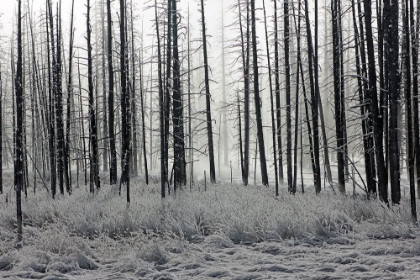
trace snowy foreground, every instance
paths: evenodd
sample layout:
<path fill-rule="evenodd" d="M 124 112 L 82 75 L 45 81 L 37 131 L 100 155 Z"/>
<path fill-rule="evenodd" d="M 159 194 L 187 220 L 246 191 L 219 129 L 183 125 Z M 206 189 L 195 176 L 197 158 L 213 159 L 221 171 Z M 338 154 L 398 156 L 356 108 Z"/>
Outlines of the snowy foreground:
<path fill-rule="evenodd" d="M 404 200 L 402 206 L 389 210 L 377 201 L 364 201 L 358 198 L 344 197 L 325 191 L 316 197 L 311 190 L 293 197 L 283 190 L 278 200 L 274 196 L 272 190 L 264 187 L 246 187 L 228 184 L 210 185 L 205 193 L 202 185 L 191 191 L 180 192 L 161 202 L 158 185 L 146 186 L 139 182 L 132 182 L 132 203 L 128 208 L 125 202 L 125 193 L 119 198 L 117 190 L 106 185 L 92 197 L 85 187 L 75 189 L 72 196 L 59 197 L 54 202 L 40 186 L 37 195 L 30 194 L 23 204 L 24 218 L 24 245 L 20 250 L 15 249 L 15 206 L 9 189 L 9 203 L 5 202 L 6 194 L 0 195 L 0 279 L 231 279 L 420 279 L 420 230 L 410 223 L 409 201 Z"/>

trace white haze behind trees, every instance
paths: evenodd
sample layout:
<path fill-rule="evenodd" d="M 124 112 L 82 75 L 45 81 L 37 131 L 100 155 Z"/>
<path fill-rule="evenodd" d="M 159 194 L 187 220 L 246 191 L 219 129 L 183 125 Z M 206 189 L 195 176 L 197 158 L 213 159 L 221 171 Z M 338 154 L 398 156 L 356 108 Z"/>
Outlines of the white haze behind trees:
<path fill-rule="evenodd" d="M 237 98 L 236 91 L 242 87 L 241 74 L 237 71 L 242 65 L 232 63 L 239 58 L 238 48 L 232 51 L 232 45 L 238 44 L 232 39 L 240 34 L 237 27 L 232 25 L 238 16 L 237 8 L 231 8 L 237 4 L 237 0 L 205 0 L 205 9 L 210 75 L 210 87 L 213 115 L 216 169 L 217 177 L 225 171 L 223 164 L 219 165 L 218 150 L 219 141 L 223 141 L 219 136 L 219 127 L 223 121 L 220 117 L 222 109 L 225 105 L 222 101 L 222 11 L 224 11 L 225 63 L 227 104 L 233 104 Z M 149 0 L 133 1 L 133 14 L 137 49 L 140 45 L 144 52 L 144 84 L 150 86 L 151 74 L 155 80 L 157 73 L 156 58 L 151 67 L 149 63 L 152 56 L 156 57 L 156 35 L 154 13 L 154 9 L 150 7 L 154 2 Z M 260 78 L 261 98 L 264 106 L 263 119 L 267 152 L 271 148 L 269 137 L 270 130 L 269 125 L 269 103 L 268 80 L 266 65 L 263 22 L 262 1 L 256 1 L 258 24 L 257 31 L 260 42 L 258 48 L 260 70 L 262 74 Z M 4 57 L 0 61 L 2 69 L 10 69 L 10 52 L 11 38 L 16 39 L 13 29 L 17 1 L 1 0 L 2 14 L 0 22 L 3 26 L 0 31 L 2 38 L 0 45 Z M 193 51 L 201 46 L 200 1 L 196 0 L 183 0 L 178 3 L 179 14 L 181 18 L 181 26 L 187 26 L 188 6 L 190 10 L 190 17 L 191 47 Z M 75 57 L 87 57 L 86 50 L 86 0 L 75 0 L 74 21 L 74 47 Z M 236 136 L 237 132 L 235 121 L 229 121 L 237 118 L 233 107 L 229 107 L 227 112 L 228 126 L 228 134 L 220 137 L 228 137 L 229 155 L 233 168 L 239 169 L 239 158 L 236 146 L 237 142 Z M 62 9 L 62 31 L 63 53 L 67 62 L 71 5 L 71 1 L 61 0 Z M 200 92 L 204 96 L 203 85 L 204 74 L 202 74 L 202 50 L 192 56 L 192 68 L 199 69 L 193 71 L 192 76 L 194 93 Z M 100 33 L 100 1 L 91 1 L 93 52 L 102 53 L 96 42 Z M 22 0 L 22 10 L 27 11 L 28 2 L 35 25 L 39 25 L 39 21 L 45 12 L 45 0 Z M 203 171 L 208 168 L 208 157 L 200 157 L 200 153 L 195 153 L 195 175 L 203 178 Z M 118 32 L 118 17 L 119 1 L 111 1 L 114 32 Z M 186 31 L 184 27 L 180 33 L 180 50 L 186 52 Z M 203 133 L 203 137 L 196 137 L 195 148 L 201 148 L 207 144 Z M 155 103 L 158 95 L 146 93 L 144 102 L 148 106 L 150 98 Z M 54 16 L 59 1 L 51 0 Z M 267 3 L 267 14 L 272 18 L 272 4 Z M 158 128 L 157 113 L 154 117 L 153 129 Z M 87 80 L 82 77 L 82 86 L 87 89 Z M 186 73 L 186 62 L 183 63 L 181 72 Z M 197 104 L 203 104 L 205 97 L 200 97 Z M 157 91 L 157 84 L 153 83 L 152 90 Z M 158 168 L 158 164 L 154 163 L 150 170 Z M 192 104 L 197 110 L 201 110 L 200 105 Z M 82 63 L 81 70 L 83 75 L 86 71 Z M 186 92 L 186 84 L 183 80 L 184 95 Z M 251 136 L 251 142 L 255 141 L 255 136 Z M 223 162 L 223 148 L 220 161 Z M 272 161 L 271 157 L 267 157 L 267 161 Z M 158 147 L 153 147 L 155 154 Z M 114 34 L 115 41 L 119 35 Z M 127 0 L 127 6 L 132 3 Z M 154 132 L 154 138 L 159 136 Z M 75 78 L 77 73 L 73 70 Z M 76 58 L 73 63 L 78 63 Z M 268 172 L 273 172 L 271 167 Z"/>

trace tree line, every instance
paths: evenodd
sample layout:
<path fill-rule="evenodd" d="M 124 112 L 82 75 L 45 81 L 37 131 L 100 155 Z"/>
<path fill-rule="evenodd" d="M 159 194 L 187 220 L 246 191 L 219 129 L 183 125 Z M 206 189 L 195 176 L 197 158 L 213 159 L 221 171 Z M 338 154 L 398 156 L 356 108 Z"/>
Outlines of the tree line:
<path fill-rule="evenodd" d="M 36 191 L 40 182 L 54 199 L 59 191 L 62 196 L 83 181 L 92 193 L 101 188 L 103 182 L 118 186 L 120 195 L 125 191 L 127 203 L 130 203 L 130 178 L 141 170 L 145 183 L 149 184 L 150 167 L 159 171 L 162 198 L 194 182 L 194 162 L 206 160 L 212 184 L 217 182 L 216 163 L 227 167 L 229 157 L 236 158 L 243 184 L 249 185 L 252 156 L 255 152 L 254 173 L 258 167 L 262 185 L 269 185 L 269 174 L 274 184 L 275 195 L 279 195 L 279 186 L 285 185 L 290 193 L 304 192 L 304 167 L 308 166 L 311 171 L 315 193 L 321 193 L 323 184 L 345 195 L 350 182 L 361 189 L 369 199 L 378 198 L 388 205 L 400 203 L 404 167 L 408 177 L 413 220 L 417 220 L 416 205 L 416 186 L 419 194 L 420 166 L 418 93 L 418 59 L 420 22 L 419 1 L 408 0 L 362 1 L 314 0 L 279 1 L 231 0 L 228 7 L 222 2 L 207 4 L 220 6 L 222 25 L 218 40 L 221 46 L 210 50 L 220 55 L 219 74 L 214 74 L 209 61 L 209 38 L 206 17 L 206 0 L 192 1 L 200 8 L 192 12 L 176 0 L 148 0 L 148 8 L 140 13 L 152 13 L 153 30 L 139 31 L 133 1 L 86 0 L 85 43 L 75 46 L 74 4 L 72 0 L 69 29 L 63 28 L 61 1 L 45 0 L 41 15 L 36 18 L 30 7 L 18 0 L 14 32 L 9 44 L 10 54 L 2 56 L 0 72 L 0 159 L 2 167 L 13 163 L 18 218 L 21 222 L 21 194 L 28 195 L 28 187 Z M 198 21 L 200 33 L 194 32 L 194 23 L 190 19 Z M 153 43 L 144 47 L 146 34 Z M 3 193 L 3 179 L 0 171 L 0 192 Z M 213 91 L 218 86 L 222 88 L 220 96 Z M 226 10 L 234 17 L 225 20 Z M 20 225 L 18 236 L 21 240 L 22 230 Z M 13 139 L 9 139 L 9 130 L 13 132 Z M 235 35 L 227 37 L 225 30 Z M 11 128 L 3 129 L 8 122 Z"/>

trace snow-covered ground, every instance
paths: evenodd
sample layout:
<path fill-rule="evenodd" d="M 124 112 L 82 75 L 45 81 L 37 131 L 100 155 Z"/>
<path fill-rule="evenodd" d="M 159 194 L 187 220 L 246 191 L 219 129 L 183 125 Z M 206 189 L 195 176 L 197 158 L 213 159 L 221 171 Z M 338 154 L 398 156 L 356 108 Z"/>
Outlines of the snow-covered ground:
<path fill-rule="evenodd" d="M 378 201 L 368 201 L 358 198 L 344 197 L 325 190 L 318 197 L 308 188 L 306 193 L 291 196 L 283 189 L 278 199 L 273 195 L 273 191 L 264 187 L 248 187 L 227 183 L 208 185 L 206 193 L 201 185 L 192 190 L 181 191 L 161 202 L 158 185 L 145 186 L 140 180 L 132 184 L 132 202 L 128 207 L 125 201 L 125 193 L 120 197 L 116 188 L 106 185 L 92 197 L 85 186 L 74 190 L 73 195 L 51 200 L 47 193 L 39 187 L 36 195 L 29 193 L 28 199 L 23 202 L 24 220 L 24 243 L 22 249 L 15 249 L 15 209 L 13 194 L 10 190 L 6 204 L 6 194 L 0 195 L 0 279 L 7 279 L 229 279 L 420 279 L 420 230 L 410 222 L 409 201 L 405 198 L 401 206 L 389 209 Z"/>

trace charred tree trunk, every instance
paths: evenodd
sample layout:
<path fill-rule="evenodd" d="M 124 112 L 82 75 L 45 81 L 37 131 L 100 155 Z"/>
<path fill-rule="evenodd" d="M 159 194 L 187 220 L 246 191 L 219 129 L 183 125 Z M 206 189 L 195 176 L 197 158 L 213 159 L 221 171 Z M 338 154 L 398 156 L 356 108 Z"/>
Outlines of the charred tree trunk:
<path fill-rule="evenodd" d="M 16 116 L 15 139 L 15 155 L 14 178 L 15 184 L 14 189 L 16 193 L 17 219 L 17 230 L 16 247 L 22 247 L 23 233 L 22 211 L 21 204 L 21 193 L 24 186 L 24 165 L 23 160 L 24 156 L 23 135 L 23 120 L 24 114 L 23 109 L 23 82 L 22 35 L 22 23 L 21 0 L 18 0 L 18 15 L 17 38 L 17 60 L 16 65 L 15 88 Z"/>
<path fill-rule="evenodd" d="M 206 113 L 207 131 L 208 145 L 209 153 L 210 175 L 210 180 L 212 183 L 216 183 L 216 179 L 214 157 L 213 133 L 212 123 L 211 110 L 211 99 L 209 81 L 209 70 L 207 52 L 206 26 L 205 24 L 204 1 L 205 0 L 201 0 L 201 10 L 202 32 L 203 48 L 203 52 L 205 79 L 206 103 Z"/>
<path fill-rule="evenodd" d="M 379 119 L 381 118 L 378 106 L 377 90 L 376 81 L 377 83 L 376 67 L 372 26 L 372 17 L 371 0 L 364 0 L 364 13 L 366 32 L 366 41 L 368 60 L 368 82 L 367 99 L 370 100 L 370 109 L 372 114 L 373 130 L 374 134 L 375 156 L 377 168 L 377 179 L 380 199 L 386 203 L 388 203 L 387 178 L 384 158 L 382 136 L 382 124 Z"/>
<path fill-rule="evenodd" d="M 113 62 L 112 35 L 112 25 L 111 4 L 111 0 L 107 0 L 107 49 L 108 71 L 108 81 L 109 85 L 108 94 L 108 122 L 110 150 L 110 169 L 109 167 L 110 175 L 110 184 L 114 186 L 117 182 L 117 163 L 116 144 L 114 122 L 115 124 L 114 103 L 114 79 L 113 66 Z"/>
<path fill-rule="evenodd" d="M 183 100 L 181 92 L 180 75 L 180 65 L 178 45 L 178 22 L 177 5 L 176 0 L 172 0 L 171 10 L 172 16 L 173 47 L 173 124 L 174 146 L 174 192 L 180 187 L 186 184 L 185 152 L 184 133 L 183 108 Z M 207 104 L 209 110 L 209 104 Z"/>
<path fill-rule="evenodd" d="M 253 61 L 253 72 L 254 76 L 253 79 L 255 108 L 256 112 L 257 134 L 259 147 L 260 157 L 260 164 L 262 180 L 262 184 L 266 186 L 269 184 L 268 179 L 266 161 L 264 140 L 263 131 L 262 121 L 261 106 L 261 101 L 259 91 L 259 82 L 258 80 L 259 76 L 257 46 L 256 26 L 255 7 L 255 0 L 251 0 L 251 11 L 252 39 Z"/>
<path fill-rule="evenodd" d="M 127 85 L 127 64 L 128 60 L 127 55 L 127 41 L 126 30 L 125 23 L 126 25 L 125 14 L 125 0 L 120 0 L 120 47 L 121 45 L 120 54 L 121 84 L 121 117 L 122 139 L 122 172 L 120 182 L 120 195 L 121 193 L 121 186 L 125 184 L 127 191 L 127 203 L 130 203 L 130 169 L 129 165 L 130 161 L 130 142 L 131 126 L 130 103 L 130 98 L 129 91 Z"/>
<path fill-rule="evenodd" d="M 285 68 L 285 72 L 286 86 L 285 90 L 286 96 L 286 128 L 287 130 L 286 135 L 287 139 L 286 141 L 287 145 L 286 150 L 287 173 L 288 183 L 288 191 L 293 194 L 297 193 L 296 192 L 296 188 L 293 187 L 292 164 L 292 144 L 291 129 L 292 131 L 291 122 L 291 83 L 290 72 L 289 45 L 289 0 L 284 0 L 284 36 Z"/>
<path fill-rule="evenodd" d="M 269 45 L 267 25 L 267 20 L 265 4 L 265 0 L 263 0 L 264 19 L 265 33 L 266 44 L 267 54 L 267 59 L 269 78 L 270 99 L 271 111 L 272 131 L 273 153 L 273 157 L 275 173 L 275 193 L 277 197 L 279 195 L 278 176 L 277 156 L 276 137 L 277 134 L 276 131 L 275 114 L 273 90 L 272 76 L 271 61 L 269 50 Z M 275 44 L 277 43 L 276 41 Z"/>
<path fill-rule="evenodd" d="M 283 163 L 282 141 L 281 126 L 281 105 L 280 98 L 281 100 L 280 93 L 280 81 L 279 58 L 279 49 L 278 26 L 277 5 L 277 1 L 274 1 L 274 51 L 275 57 L 274 55 L 275 62 L 274 68 L 275 76 L 275 86 L 276 108 L 276 124 L 277 126 L 276 131 L 277 135 L 278 155 L 279 182 L 280 184 L 284 184 Z"/>
<path fill-rule="evenodd" d="M 93 62 L 92 53 L 91 36 L 90 13 L 90 0 L 87 0 L 87 19 L 86 23 L 87 29 L 87 41 L 88 63 L 88 78 L 89 112 L 89 133 L 90 147 L 89 151 L 90 157 L 90 192 L 94 193 L 95 186 L 98 190 L 100 188 L 99 169 L 98 146 L 97 134 L 96 117 L 95 109 L 94 104 L 94 97 L 93 90 L 94 92 L 93 77 Z"/>
<path fill-rule="evenodd" d="M 165 143 L 166 139 L 165 132 L 165 99 L 163 87 L 162 68 L 162 59 L 159 28 L 159 23 L 157 9 L 157 1 L 155 0 L 155 21 L 157 37 L 158 66 L 158 78 L 159 100 L 159 106 L 160 110 L 159 114 L 160 132 L 160 159 L 161 191 L 161 198 L 165 198 L 166 194 L 165 189 L 166 191 L 167 177 L 167 159 L 165 159 L 166 154 L 165 151 Z"/>

